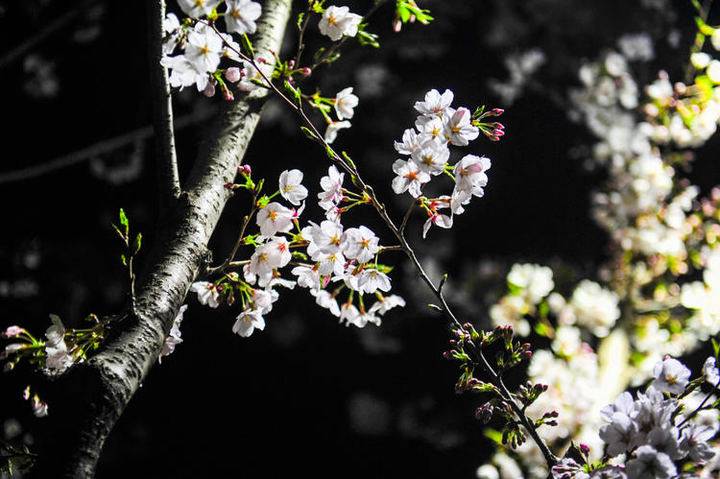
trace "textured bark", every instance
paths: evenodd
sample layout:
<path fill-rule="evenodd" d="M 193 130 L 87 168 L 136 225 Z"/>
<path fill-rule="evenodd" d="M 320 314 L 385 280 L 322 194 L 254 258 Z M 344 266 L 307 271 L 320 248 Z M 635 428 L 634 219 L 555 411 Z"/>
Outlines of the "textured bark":
<path fill-rule="evenodd" d="M 233 180 L 259 119 L 260 108 L 267 93 L 267 89 L 258 89 L 247 97 L 230 104 L 219 114 L 209 140 L 203 146 L 183 193 L 163 220 L 152 250 L 145 260 L 145 272 L 137 289 L 137 313 L 118 323 L 117 332 L 101 352 L 85 363 L 74 367 L 50 385 L 47 394 L 50 411 L 46 430 L 38 442 L 39 459 L 33 472 L 35 477 L 64 477 L 81 478 L 92 477 L 104 442 L 118 418 L 157 360 L 160 349 L 191 284 L 208 257 L 207 245 L 230 195 L 224 184 Z M 291 0 L 266 0 L 255 42 L 256 49 L 279 51 L 291 8 Z"/>

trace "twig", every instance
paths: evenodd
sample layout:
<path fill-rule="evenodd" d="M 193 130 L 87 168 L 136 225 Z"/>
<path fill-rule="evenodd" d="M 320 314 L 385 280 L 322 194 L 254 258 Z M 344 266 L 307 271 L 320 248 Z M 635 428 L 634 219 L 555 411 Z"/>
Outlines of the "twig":
<path fill-rule="evenodd" d="M 156 168 L 159 184 L 161 210 L 165 209 L 181 194 L 173 125 L 173 117 L 172 98 L 167 69 L 161 63 L 163 56 L 163 41 L 164 31 L 163 24 L 165 17 L 165 0 L 150 0 L 149 5 L 149 49 L 150 73 L 153 91 L 153 121 L 156 138 L 157 155 Z"/>
<path fill-rule="evenodd" d="M 148 125 L 114 137 L 100 141 L 82 149 L 43 163 L 4 173 L 0 173 L 0 184 L 3 184 L 33 179 L 49 173 L 94 159 L 98 156 L 118 149 L 153 136 L 154 132 L 153 126 Z M 215 108 L 202 108 L 197 111 L 180 117 L 174 122 L 175 130 L 179 130 L 188 126 L 199 123 L 213 116 Z"/>
<path fill-rule="evenodd" d="M 92 0 L 86 0 L 79 5 L 63 14 L 41 29 L 34 35 L 5 53 L 0 58 L 0 69 L 12 63 L 25 54 L 76 18 L 88 6 L 95 2 Z"/>
<path fill-rule="evenodd" d="M 257 200 L 258 200 L 259 188 L 256 188 L 253 193 L 251 210 L 248 214 L 244 216 L 240 231 L 237 239 L 229 255 L 223 263 L 216 267 L 211 267 L 207 269 L 207 273 L 209 276 L 218 272 L 223 272 L 226 268 L 235 264 L 234 258 L 243 242 L 246 230 L 251 220 L 257 211 L 258 207 Z"/>

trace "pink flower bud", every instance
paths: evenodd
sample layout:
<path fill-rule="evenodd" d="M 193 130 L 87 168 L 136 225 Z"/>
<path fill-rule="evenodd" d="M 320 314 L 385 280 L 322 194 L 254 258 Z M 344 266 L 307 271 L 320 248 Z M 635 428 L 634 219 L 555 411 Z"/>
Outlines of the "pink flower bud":
<path fill-rule="evenodd" d="M 590 447 L 586 444 L 582 443 L 580 443 L 579 447 L 581 451 L 584 455 L 588 455 L 590 451 Z"/>
<path fill-rule="evenodd" d="M 402 23 L 400 19 L 395 19 L 392 26 L 395 33 L 400 32 L 402 27 Z"/>
<path fill-rule="evenodd" d="M 498 116 L 502 115 L 504 113 L 504 109 L 499 108 L 495 108 L 491 110 L 491 111 L 493 115 Z"/>
<path fill-rule="evenodd" d="M 222 88 L 222 92 L 223 96 L 224 99 L 229 102 L 234 101 L 234 96 L 232 92 L 227 88 L 225 87 L 226 88 Z"/>
<path fill-rule="evenodd" d="M 4 337 L 9 338 L 15 337 L 25 331 L 23 328 L 14 325 L 7 328 L 5 332 L 3 334 Z"/>
<path fill-rule="evenodd" d="M 295 60 L 291 59 L 288 63 L 288 68 L 290 69 L 294 69 L 295 65 Z"/>
<path fill-rule="evenodd" d="M 243 175 L 246 176 L 250 176 L 252 173 L 251 165 L 245 164 L 238 167 L 238 172 Z"/>
<path fill-rule="evenodd" d="M 215 86 L 210 82 L 209 81 L 206 87 L 203 92 L 203 94 L 207 97 L 213 97 L 215 94 Z"/>
<path fill-rule="evenodd" d="M 300 69 L 300 73 L 305 77 L 309 77 L 312 73 L 312 69 L 308 67 L 302 67 L 304 68 Z"/>
<path fill-rule="evenodd" d="M 232 83 L 234 83 L 240 80 L 242 75 L 240 69 L 236 67 L 231 67 L 224 71 L 224 76 L 226 80 Z"/>

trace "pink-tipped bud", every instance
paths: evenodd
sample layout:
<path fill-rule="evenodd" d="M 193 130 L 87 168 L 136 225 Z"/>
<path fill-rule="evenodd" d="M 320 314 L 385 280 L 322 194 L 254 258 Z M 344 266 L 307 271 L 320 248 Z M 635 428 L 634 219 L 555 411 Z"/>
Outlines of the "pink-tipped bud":
<path fill-rule="evenodd" d="M 294 69 L 295 65 L 295 61 L 294 59 L 290 59 L 288 63 L 288 68 L 290 69 Z"/>
<path fill-rule="evenodd" d="M 305 77 L 309 77 L 312 73 L 312 69 L 308 67 L 302 67 L 304 68 L 300 69 L 300 73 Z"/>
<path fill-rule="evenodd" d="M 20 334 L 25 331 L 23 328 L 13 325 L 15 326 L 12 326 L 8 327 L 2 335 L 6 338 L 10 338 L 18 336 Z"/>
<path fill-rule="evenodd" d="M 393 22 L 392 27 L 393 31 L 397 33 L 401 31 L 402 25 L 402 23 L 400 19 L 395 19 Z"/>
<path fill-rule="evenodd" d="M 250 165 L 246 164 L 239 166 L 237 171 L 241 174 L 245 176 L 251 176 L 252 173 L 252 169 Z"/>
<path fill-rule="evenodd" d="M 209 98 L 214 96 L 215 94 L 215 87 L 213 83 L 209 82 L 208 83 L 203 92 L 204 95 Z"/>
<path fill-rule="evenodd" d="M 580 442 L 579 447 L 581 451 L 584 455 L 588 455 L 590 451 L 590 447 L 587 444 L 581 443 Z"/>
<path fill-rule="evenodd" d="M 225 86 L 222 90 L 223 97 L 225 100 L 226 101 L 230 102 L 234 101 L 234 97 L 233 93 L 227 88 Z"/>
<path fill-rule="evenodd" d="M 224 71 L 224 76 L 226 80 L 232 83 L 238 82 L 241 78 L 242 77 L 241 70 L 237 67 L 231 67 Z"/>
<path fill-rule="evenodd" d="M 504 109 L 499 108 L 495 108 L 491 110 L 491 113 L 495 116 L 499 116 L 503 114 L 504 113 Z"/>

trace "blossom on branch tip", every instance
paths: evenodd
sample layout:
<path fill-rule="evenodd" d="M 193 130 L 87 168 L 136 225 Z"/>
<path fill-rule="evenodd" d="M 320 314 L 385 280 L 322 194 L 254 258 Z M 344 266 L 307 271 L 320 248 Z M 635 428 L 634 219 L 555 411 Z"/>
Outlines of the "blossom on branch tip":
<path fill-rule="evenodd" d="M 338 41 L 344 36 L 353 37 L 357 35 L 359 25 L 362 20 L 361 16 L 350 12 L 349 7 L 345 6 L 340 7 L 336 6 L 330 6 L 324 12 L 318 26 L 321 34 L 328 36 L 333 41 Z"/>
<path fill-rule="evenodd" d="M 442 95 L 435 89 L 433 89 L 426 93 L 423 101 L 416 102 L 414 107 L 420 114 L 432 116 L 434 115 L 442 117 L 450 106 L 454 98 L 453 92 L 449 90 L 445 90 Z"/>

